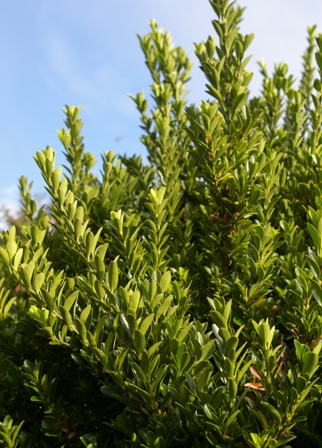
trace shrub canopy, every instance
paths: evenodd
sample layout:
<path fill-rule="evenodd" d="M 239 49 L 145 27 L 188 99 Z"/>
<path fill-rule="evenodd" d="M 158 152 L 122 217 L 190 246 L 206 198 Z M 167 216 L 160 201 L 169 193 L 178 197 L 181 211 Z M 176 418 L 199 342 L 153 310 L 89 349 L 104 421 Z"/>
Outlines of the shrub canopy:
<path fill-rule="evenodd" d="M 141 93 L 132 97 L 140 114 L 143 141 L 148 153 L 148 165 L 139 157 L 121 157 L 109 152 L 102 155 L 100 176 L 93 174 L 94 156 L 84 151 L 80 107 L 65 106 L 66 127 L 58 133 L 66 158 L 66 166 L 56 168 L 54 151 L 50 146 L 34 156 L 51 199 L 48 209 L 37 205 L 26 177 L 20 178 L 21 208 L 24 220 L 1 235 L 0 348 L 0 445 L 6 447 L 157 447 L 288 447 L 322 447 L 321 415 L 322 263 L 322 35 L 317 35 L 314 27 L 308 29 L 308 47 L 303 57 L 303 69 L 298 85 L 284 63 L 276 65 L 272 74 L 260 63 L 263 79 L 261 95 L 251 99 L 249 89 L 252 73 L 247 70 L 247 50 L 254 36 L 241 34 L 238 26 L 244 10 L 227 0 L 210 1 L 216 19 L 212 22 L 217 36 L 195 46 L 210 99 L 197 106 L 187 105 L 186 90 L 191 64 L 183 49 L 172 45 L 170 36 L 151 22 L 150 34 L 139 39 L 152 80 L 152 104 Z"/>

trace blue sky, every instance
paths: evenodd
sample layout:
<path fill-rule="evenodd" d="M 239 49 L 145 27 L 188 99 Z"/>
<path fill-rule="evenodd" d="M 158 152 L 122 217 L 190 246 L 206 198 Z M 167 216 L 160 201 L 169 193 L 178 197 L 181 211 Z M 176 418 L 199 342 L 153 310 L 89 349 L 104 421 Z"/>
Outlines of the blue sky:
<path fill-rule="evenodd" d="M 148 94 L 150 81 L 136 35 L 145 35 L 149 31 L 148 21 L 153 18 L 173 36 L 174 43 L 184 47 L 195 63 L 192 73 L 190 100 L 197 103 L 206 98 L 203 77 L 193 53 L 193 42 L 199 42 L 214 34 L 211 24 L 214 15 L 207 0 L 79 0 L 2 0 L 0 21 L 1 95 L 0 122 L 0 204 L 15 209 L 17 202 L 17 180 L 22 174 L 34 181 L 33 191 L 39 194 L 43 193 L 43 182 L 33 158 L 34 153 L 50 144 L 57 153 L 57 164 L 63 163 L 62 148 L 55 132 L 63 126 L 63 108 L 65 104 L 82 105 L 83 131 L 87 151 L 94 153 L 99 165 L 101 153 L 110 150 L 123 154 L 141 153 L 143 148 L 140 142 L 139 117 L 134 105 L 127 95 L 144 90 Z M 254 56 L 249 66 L 255 73 L 251 89 L 255 93 L 260 89 L 260 77 L 256 62 L 263 57 L 271 70 L 276 62 L 285 61 L 294 75 L 299 76 L 301 69 L 301 56 L 306 46 L 306 26 L 316 24 L 322 33 L 322 2 L 318 0 L 305 1 L 301 0 L 243 0 L 238 3 L 247 7 L 242 24 L 242 33 L 255 33 L 255 39 L 249 51 Z"/>

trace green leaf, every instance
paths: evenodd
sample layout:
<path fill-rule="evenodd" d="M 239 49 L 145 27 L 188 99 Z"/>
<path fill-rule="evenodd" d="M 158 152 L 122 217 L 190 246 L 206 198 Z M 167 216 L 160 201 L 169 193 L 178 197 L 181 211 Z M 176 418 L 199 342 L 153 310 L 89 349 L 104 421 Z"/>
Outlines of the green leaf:
<path fill-rule="evenodd" d="M 254 433 L 250 433 L 250 434 L 252 438 L 252 440 L 256 448 L 261 448 L 262 446 L 262 442 L 261 438 L 258 434 Z M 266 444 L 266 439 L 265 442 Z"/>
<path fill-rule="evenodd" d="M 152 322 L 153 322 L 155 316 L 153 312 L 152 314 L 149 315 L 144 319 L 143 320 L 139 327 L 140 332 L 144 335 L 145 335 L 147 331 L 150 327 Z"/>
<path fill-rule="evenodd" d="M 253 320 L 253 324 L 255 328 L 255 329 L 259 336 L 266 350 L 270 348 L 274 335 L 275 331 L 275 327 L 270 328 L 270 326 L 267 322 L 263 322 L 263 321 L 258 324 L 254 321 Z"/>
<path fill-rule="evenodd" d="M 55 303 L 54 300 L 49 292 L 43 288 L 41 288 L 40 291 L 41 295 L 43 298 L 50 312 L 54 311 L 55 307 Z"/>
<path fill-rule="evenodd" d="M 12 260 L 16 253 L 18 248 L 16 241 L 15 242 L 14 238 L 10 238 L 7 243 L 6 246 L 6 250 L 8 254 L 10 260 Z"/>
<path fill-rule="evenodd" d="M 226 328 L 226 322 L 224 318 L 218 311 L 212 310 L 210 312 L 210 316 L 213 322 L 220 328 Z"/>
<path fill-rule="evenodd" d="M 141 298 L 140 296 L 140 292 L 138 291 L 134 291 L 129 297 L 129 305 L 135 312 L 137 309 Z"/>
<path fill-rule="evenodd" d="M 36 292 L 39 292 L 45 280 L 45 274 L 42 272 L 40 272 L 34 277 L 33 282 L 33 287 Z"/>
<path fill-rule="evenodd" d="M 14 257 L 13 265 L 17 270 L 21 262 L 23 254 L 23 248 L 19 248 Z M 4 249 L 0 248 L 0 251 Z M 8 263 L 4 260 L 7 265 Z"/>
<path fill-rule="evenodd" d="M 96 340 L 98 342 L 103 329 L 107 318 L 107 315 L 103 315 L 100 319 L 99 321 L 95 327 L 94 333 L 94 337 Z"/>
<path fill-rule="evenodd" d="M 134 346 L 138 356 L 140 357 L 142 352 L 145 348 L 146 346 L 146 342 L 144 334 L 139 330 L 135 329 L 133 333 L 133 340 Z"/>
<path fill-rule="evenodd" d="M 229 356 L 230 351 L 235 352 L 238 345 L 239 339 L 235 336 L 231 336 L 233 337 L 229 338 L 225 345 L 224 350 L 225 355 L 228 356 Z"/>
<path fill-rule="evenodd" d="M 206 86 L 208 90 L 207 92 L 217 100 L 220 102 L 218 103 L 223 103 L 223 98 L 219 90 L 214 87 L 210 84 L 206 84 Z"/>
<path fill-rule="evenodd" d="M 63 319 L 63 320 L 70 329 L 73 327 L 73 322 L 72 317 L 68 310 L 64 307 L 63 306 L 59 306 L 59 312 L 61 315 Z"/>
<path fill-rule="evenodd" d="M 144 381 L 148 380 L 144 372 L 138 364 L 134 362 L 131 363 L 131 368 L 135 370 L 135 372 L 140 379 Z"/>
<path fill-rule="evenodd" d="M 126 331 L 130 338 L 132 338 L 132 332 L 129 324 L 127 320 L 127 319 L 123 313 L 120 316 L 120 320 L 122 325 Z"/>
<path fill-rule="evenodd" d="M 168 288 L 171 282 L 171 275 L 170 271 L 166 271 L 162 277 L 161 276 L 160 282 L 161 292 L 164 293 Z"/>
<path fill-rule="evenodd" d="M 130 349 L 130 346 L 127 347 L 121 351 L 121 353 L 117 356 L 114 368 L 117 370 L 121 370 L 122 367 L 124 363 L 128 356 L 128 353 Z"/>
<path fill-rule="evenodd" d="M 281 425 L 282 421 L 282 417 L 280 413 L 278 412 L 276 408 L 269 403 L 262 400 L 261 405 L 274 419 L 277 423 L 279 425 Z"/>
<path fill-rule="evenodd" d="M 87 331 L 85 326 L 83 322 L 81 322 L 76 316 L 74 322 L 77 331 L 78 331 L 79 334 L 84 345 L 85 344 L 87 343 Z"/>
<path fill-rule="evenodd" d="M 117 262 L 115 260 L 111 262 L 108 268 L 108 280 L 110 289 L 112 293 L 114 292 L 117 287 L 118 283 L 119 272 Z"/>
<path fill-rule="evenodd" d="M 28 264 L 20 267 L 20 275 L 26 289 L 31 290 L 31 279 L 35 268 L 35 264 L 34 260 L 31 260 Z"/>
<path fill-rule="evenodd" d="M 240 370 L 238 370 L 237 382 L 239 383 L 243 378 L 246 373 L 252 364 L 253 363 L 252 359 L 245 364 L 244 365 Z"/>
<path fill-rule="evenodd" d="M 91 231 L 87 231 L 85 238 L 86 254 L 87 257 L 93 255 L 95 248 L 95 242 L 93 233 Z"/>
<path fill-rule="evenodd" d="M 210 404 L 204 404 L 203 407 L 205 413 L 208 419 L 214 422 L 218 421 L 217 420 L 215 415 L 216 415 L 215 411 Z"/>
<path fill-rule="evenodd" d="M 232 107 L 232 116 L 234 116 L 237 110 L 242 107 L 246 103 L 248 95 L 247 93 L 241 93 L 241 94 L 237 96 L 233 102 Z"/>
<path fill-rule="evenodd" d="M 4 262 L 7 266 L 9 266 L 10 260 L 9 261 L 9 256 L 7 250 L 2 247 L 0 247 L 0 257 Z"/>
<path fill-rule="evenodd" d="M 77 290 L 75 291 L 69 295 L 65 301 L 64 306 L 65 309 L 69 311 L 78 299 L 79 291 Z"/>
<path fill-rule="evenodd" d="M 296 390 L 299 395 L 304 391 L 307 386 L 307 382 L 305 378 L 301 376 L 300 376 L 296 378 Z"/>
<path fill-rule="evenodd" d="M 159 342 L 158 342 L 154 344 L 149 348 L 147 352 L 149 360 L 150 359 L 151 359 L 154 354 L 155 354 L 159 347 L 162 343 L 160 340 Z"/>
<path fill-rule="evenodd" d="M 93 352 L 97 359 L 101 362 L 105 369 L 108 369 L 108 361 L 106 356 L 104 352 L 98 348 L 96 347 L 94 347 L 93 350 Z"/>
<path fill-rule="evenodd" d="M 235 421 L 237 417 L 240 412 L 240 410 L 238 410 L 234 412 L 230 415 L 225 424 L 225 428 L 229 428 L 230 425 Z"/>
<path fill-rule="evenodd" d="M 312 377 L 318 366 L 319 361 L 319 357 L 316 353 L 312 352 L 308 352 L 303 355 L 303 361 L 302 374 L 308 374 L 310 378 Z"/>
<path fill-rule="evenodd" d="M 96 254 L 94 258 L 94 261 L 98 278 L 100 282 L 102 282 L 105 276 L 105 272 L 106 266 L 104 262 L 101 257 Z"/>
<path fill-rule="evenodd" d="M 155 394 L 153 395 L 157 395 L 158 391 L 157 390 L 160 386 L 162 381 L 165 376 L 168 369 L 168 365 L 164 365 L 159 368 L 155 376 L 155 378 L 152 384 L 151 385 L 151 392 Z"/>
<path fill-rule="evenodd" d="M 283 437 L 283 439 L 279 440 L 275 445 L 274 443 L 274 447 L 278 448 L 280 446 L 288 448 L 290 448 L 290 445 L 285 445 L 287 444 L 292 440 L 296 438 L 296 435 L 291 435 L 289 436 Z"/>
<path fill-rule="evenodd" d="M 316 61 L 318 65 L 320 71 L 322 72 L 322 53 L 320 52 L 316 52 L 315 55 Z"/>
<path fill-rule="evenodd" d="M 81 313 L 79 318 L 81 322 L 85 325 L 88 330 L 89 324 L 90 323 L 86 323 L 87 320 L 89 316 L 92 311 L 92 306 L 89 304 Z"/>
<path fill-rule="evenodd" d="M 311 283 L 312 283 L 314 289 L 313 294 L 314 297 L 317 303 L 321 308 L 322 306 L 322 289 L 318 282 L 314 281 L 316 280 L 311 279 Z"/>
<path fill-rule="evenodd" d="M 307 228 L 310 235 L 313 241 L 315 247 L 318 253 L 319 253 L 320 248 L 321 244 L 321 239 L 317 231 L 314 226 L 310 223 L 307 223 Z"/>
<path fill-rule="evenodd" d="M 156 320 L 159 320 L 160 316 L 164 315 L 166 311 L 172 302 L 173 300 L 173 296 L 171 295 L 170 294 L 158 308 L 155 317 L 156 315 Z"/>

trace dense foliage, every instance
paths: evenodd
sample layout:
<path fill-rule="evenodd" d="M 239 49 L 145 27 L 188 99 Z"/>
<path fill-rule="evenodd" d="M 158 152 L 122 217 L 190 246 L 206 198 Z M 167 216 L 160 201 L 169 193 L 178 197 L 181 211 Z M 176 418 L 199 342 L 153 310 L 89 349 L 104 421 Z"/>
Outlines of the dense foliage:
<path fill-rule="evenodd" d="M 119 157 L 110 152 L 103 154 L 100 175 L 93 174 L 94 156 L 84 151 L 80 108 L 66 106 L 66 127 L 58 133 L 67 160 L 63 168 L 55 166 L 55 154 L 50 146 L 34 156 L 51 199 L 49 210 L 38 206 L 25 176 L 19 180 L 24 220 L 1 235 L 0 346 L 0 445 L 6 447 L 150 447 L 322 447 L 321 417 L 322 263 L 322 35 L 316 35 L 315 27 L 308 29 L 308 48 L 303 57 L 303 70 L 298 86 L 284 63 L 277 65 L 272 75 L 261 65 L 263 80 L 261 95 L 250 99 L 249 84 L 253 74 L 245 69 L 250 56 L 245 55 L 254 35 L 241 35 L 238 25 L 244 10 L 227 0 L 210 1 L 216 17 L 213 24 L 217 36 L 195 46 L 207 83 L 209 101 L 187 106 L 185 89 L 191 65 L 184 50 L 171 45 L 171 38 L 152 22 L 150 34 L 139 38 L 152 79 L 152 105 L 141 92 L 133 99 L 141 115 L 142 141 L 148 152 L 148 165 L 139 157 Z"/>

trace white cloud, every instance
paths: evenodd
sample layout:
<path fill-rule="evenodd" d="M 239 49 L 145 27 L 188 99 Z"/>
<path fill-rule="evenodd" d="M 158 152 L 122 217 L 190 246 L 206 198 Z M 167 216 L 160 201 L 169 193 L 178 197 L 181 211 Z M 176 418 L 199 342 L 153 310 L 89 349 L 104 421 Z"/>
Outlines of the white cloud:
<path fill-rule="evenodd" d="M 140 76 L 144 72 L 143 59 L 136 57 L 139 44 L 135 37 L 136 32 L 143 35 L 148 31 L 148 22 L 152 17 L 173 36 L 174 44 L 184 47 L 193 61 L 192 79 L 188 86 L 192 92 L 189 97 L 194 103 L 205 97 L 205 79 L 198 67 L 198 61 L 194 54 L 194 42 L 206 41 L 208 34 L 215 35 L 211 22 L 216 16 L 207 0 L 138 0 L 134 2 L 120 0 L 112 5 L 104 0 L 97 0 L 92 4 L 84 0 L 77 2 L 77 14 L 74 1 L 57 0 L 44 8 L 38 23 L 46 23 L 47 28 L 42 29 L 42 39 L 46 55 L 42 70 L 49 86 L 56 91 L 62 92 L 68 103 L 70 91 L 91 112 L 100 107 L 108 108 L 129 117 L 135 114 L 135 109 L 125 95 L 130 89 L 133 94 L 147 88 L 147 81 Z M 253 93 L 257 94 L 261 85 L 261 77 L 257 63 L 263 56 L 271 72 L 275 63 L 285 61 L 289 66 L 290 72 L 299 78 L 301 70 L 301 56 L 306 47 L 306 27 L 317 22 L 322 31 L 322 3 L 317 0 L 310 0 L 310 7 L 302 0 L 283 1 L 277 0 L 258 0 L 254 1 L 238 0 L 239 5 L 247 7 L 241 27 L 243 33 L 255 32 L 255 39 L 248 51 L 253 57 L 247 69 L 254 71 L 254 78 L 250 86 Z M 47 21 L 64 6 L 64 20 L 55 27 Z M 67 19 L 72 32 L 68 33 L 63 25 Z M 107 57 L 111 48 L 117 50 L 111 53 L 112 57 Z M 104 54 L 104 47 L 108 50 Z"/>
<path fill-rule="evenodd" d="M 245 0 L 239 3 L 247 6 L 241 28 L 243 33 L 255 33 L 255 38 L 249 50 L 253 57 L 249 65 L 255 74 L 254 79 L 252 84 L 253 90 L 258 91 L 260 87 L 261 77 L 256 63 L 263 57 L 270 73 L 273 69 L 274 65 L 284 61 L 289 67 L 289 74 L 293 74 L 299 80 L 302 68 L 302 55 L 306 49 L 307 45 L 307 34 L 306 27 L 317 24 L 318 30 L 322 31 L 322 4 L 318 1 L 312 0 L 308 8 L 308 3 L 301 0 L 292 0 L 292 2 L 282 2 L 279 0 L 272 0 L 268 2 L 265 0 L 258 0 L 248 3 Z"/>
<path fill-rule="evenodd" d="M 7 224 L 5 218 L 5 211 L 8 211 L 13 217 L 18 213 L 20 206 L 18 196 L 18 189 L 16 185 L 12 185 L 8 187 L 0 190 L 0 231 L 7 229 Z"/>
<path fill-rule="evenodd" d="M 152 17 L 173 35 L 175 43 L 184 47 L 196 62 L 193 53 L 193 43 L 207 38 L 208 34 L 215 34 L 210 22 L 216 17 L 207 0 L 142 0 L 131 2 L 120 0 L 111 4 L 105 0 L 97 0 L 91 3 L 84 0 L 77 2 L 77 12 L 75 8 L 76 1 L 57 0 L 53 3 L 45 3 L 38 18 L 39 23 L 47 22 L 57 10 L 64 8 L 64 15 L 73 27 L 78 27 L 75 36 L 87 35 L 93 38 L 93 49 L 96 43 L 106 42 L 106 47 L 111 46 L 118 48 L 126 59 L 138 45 L 134 33 L 144 34 L 148 29 L 147 23 Z M 299 75 L 301 64 L 301 56 L 306 44 L 305 27 L 317 23 L 322 31 L 322 2 L 317 0 L 312 0 L 308 3 L 301 0 L 284 1 L 276 0 L 258 0 L 254 1 L 240 0 L 239 4 L 246 7 L 242 29 L 245 33 L 255 32 L 255 39 L 249 51 L 255 55 L 251 65 L 255 72 L 259 72 L 255 62 L 263 58 L 271 65 L 282 60 L 289 63 L 291 70 Z M 110 80 L 120 82 L 120 74 L 112 71 L 110 67 L 103 67 L 104 79 L 100 79 L 100 69 L 94 69 L 89 77 L 84 77 L 74 49 L 59 34 L 49 42 L 49 49 L 54 71 L 67 79 L 74 90 L 98 101 L 103 97 L 99 95 L 100 87 L 109 85 Z M 199 85 L 202 78 L 198 76 L 194 84 L 198 90 L 205 87 Z M 132 74 L 124 74 L 124 79 Z M 93 87 L 93 82 L 98 82 L 97 86 Z"/>

